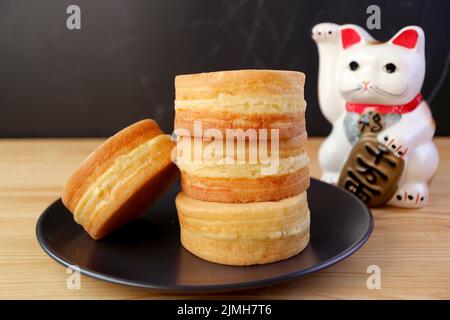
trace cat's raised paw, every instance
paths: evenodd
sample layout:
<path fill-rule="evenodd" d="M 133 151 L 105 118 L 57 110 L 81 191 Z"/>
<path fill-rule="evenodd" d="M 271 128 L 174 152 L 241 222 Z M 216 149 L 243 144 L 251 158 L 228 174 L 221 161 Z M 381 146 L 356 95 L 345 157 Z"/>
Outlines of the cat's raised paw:
<path fill-rule="evenodd" d="M 332 23 L 320 23 L 313 27 L 312 32 L 312 38 L 317 42 L 321 42 L 325 41 L 330 42 L 334 42 L 338 43 L 339 39 L 339 25 Z"/>
<path fill-rule="evenodd" d="M 389 204 L 395 206 L 399 207 L 412 208 L 419 208 L 425 206 L 428 201 L 428 188 L 427 184 L 417 183 L 412 184 L 400 186 L 393 197 L 389 202 Z"/>

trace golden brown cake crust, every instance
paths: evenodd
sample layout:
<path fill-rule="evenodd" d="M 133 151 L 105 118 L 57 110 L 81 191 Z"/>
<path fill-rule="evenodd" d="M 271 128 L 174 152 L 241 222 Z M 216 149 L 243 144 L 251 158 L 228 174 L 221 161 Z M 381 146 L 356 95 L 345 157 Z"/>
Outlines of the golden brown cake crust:
<path fill-rule="evenodd" d="M 113 163 L 115 158 L 132 150 L 142 143 L 158 135 L 163 134 L 158 125 L 154 120 L 149 119 L 145 119 L 129 126 L 117 133 L 108 139 L 85 158 L 75 171 L 74 171 L 65 184 L 62 191 L 62 200 L 66 207 L 73 213 L 78 202 L 86 190 L 92 182 L 109 168 Z"/>
<path fill-rule="evenodd" d="M 226 203 L 239 203 L 269 201 L 275 201 L 303 193 L 309 188 L 310 182 L 308 166 L 295 172 L 279 176 L 265 176 L 258 178 L 212 178 L 192 176 L 184 172 L 181 173 L 182 178 L 181 183 L 183 191 L 192 198 L 205 201 L 221 202 Z"/>
<path fill-rule="evenodd" d="M 277 129 L 279 139 L 289 139 L 306 133 L 306 128 L 304 112 L 276 113 L 264 113 L 244 116 L 238 113 L 226 112 L 220 112 L 212 110 L 211 112 L 196 112 L 181 110 L 176 112 L 174 126 L 175 129 L 185 129 L 175 132 L 179 135 L 185 135 L 184 130 L 190 136 L 196 136 L 194 128 L 195 121 L 201 121 L 202 134 L 206 136 L 208 135 L 204 132 L 209 129 L 216 129 L 222 132 L 223 137 L 226 137 L 226 129 L 239 129 L 246 130 L 251 129 L 255 130 L 266 129 L 268 140 L 271 136 L 271 129 Z"/>
<path fill-rule="evenodd" d="M 112 231 L 126 223 L 135 219 L 145 211 L 151 203 L 152 203 L 167 191 L 170 186 L 175 180 L 178 174 L 178 171 L 175 165 L 171 164 L 166 166 L 154 176 L 141 186 L 123 203 L 115 210 L 108 215 L 97 215 L 85 229 L 94 239 L 100 239 Z M 123 187 L 127 188 L 128 186 Z"/>
<path fill-rule="evenodd" d="M 298 254 L 308 245 L 310 236 L 309 230 L 302 233 L 277 239 L 250 239 L 229 241 L 219 240 L 209 238 L 181 229 L 181 243 L 188 251 L 201 258 L 211 262 L 228 265 L 243 266 L 272 263 L 290 258 Z"/>
<path fill-rule="evenodd" d="M 305 80 L 305 76 L 302 72 L 278 70 L 234 70 L 232 71 L 224 71 L 184 75 L 180 75 L 175 78 L 176 100 L 183 100 L 206 99 L 215 97 L 220 93 L 227 93 L 235 95 L 261 94 L 270 95 L 299 95 L 303 96 L 303 88 Z"/>

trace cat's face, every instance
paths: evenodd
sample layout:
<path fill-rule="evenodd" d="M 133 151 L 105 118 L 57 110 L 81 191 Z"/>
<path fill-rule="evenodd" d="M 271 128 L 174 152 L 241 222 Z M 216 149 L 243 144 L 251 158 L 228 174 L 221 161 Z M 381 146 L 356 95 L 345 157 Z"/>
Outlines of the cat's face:
<path fill-rule="evenodd" d="M 341 29 L 341 43 L 343 50 L 339 60 L 337 78 L 339 91 L 347 102 L 358 103 L 389 104 L 403 104 L 412 100 L 420 91 L 423 83 L 425 72 L 424 37 L 423 32 L 419 27 L 407 27 L 402 30 L 387 43 L 366 43 L 356 29 Z"/>

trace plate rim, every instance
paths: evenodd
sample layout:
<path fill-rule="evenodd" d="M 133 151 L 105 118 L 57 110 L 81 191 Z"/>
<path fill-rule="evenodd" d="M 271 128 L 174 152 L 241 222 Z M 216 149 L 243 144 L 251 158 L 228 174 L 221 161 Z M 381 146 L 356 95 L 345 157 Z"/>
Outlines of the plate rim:
<path fill-rule="evenodd" d="M 332 188 L 336 188 L 357 200 L 369 218 L 369 224 L 367 229 L 360 239 L 356 241 L 350 246 L 339 254 L 311 267 L 281 275 L 274 276 L 269 278 L 263 279 L 222 284 L 202 285 L 180 285 L 176 284 L 166 285 L 161 285 L 129 280 L 113 276 L 105 275 L 89 269 L 75 265 L 53 253 L 46 245 L 41 232 L 43 216 L 54 206 L 61 201 L 61 198 L 56 199 L 40 214 L 35 227 L 36 238 L 40 246 L 44 251 L 48 255 L 54 260 L 65 267 L 71 267 L 76 266 L 80 273 L 91 278 L 97 279 L 121 285 L 152 290 L 161 292 L 180 293 L 208 293 L 217 292 L 215 293 L 243 290 L 265 287 L 288 282 L 301 277 L 327 268 L 346 259 L 360 249 L 369 240 L 374 228 L 374 218 L 371 211 L 361 200 L 351 193 L 342 188 L 327 183 L 314 178 L 310 178 L 316 182 L 314 183 L 324 184 Z M 187 250 L 183 248 L 190 254 Z"/>

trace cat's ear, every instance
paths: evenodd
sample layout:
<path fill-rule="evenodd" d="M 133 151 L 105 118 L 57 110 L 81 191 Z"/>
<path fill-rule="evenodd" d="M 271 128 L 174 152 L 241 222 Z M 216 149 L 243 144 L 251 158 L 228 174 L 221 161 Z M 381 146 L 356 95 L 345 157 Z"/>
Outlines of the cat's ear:
<path fill-rule="evenodd" d="M 363 41 L 363 37 L 359 29 L 357 28 L 349 25 L 347 26 L 343 26 L 340 30 L 341 40 L 341 44 L 344 50 L 354 45 Z"/>
<path fill-rule="evenodd" d="M 423 30 L 417 26 L 409 26 L 400 30 L 389 42 L 394 45 L 400 46 L 409 49 L 413 49 L 417 51 L 423 50 L 424 46 L 425 38 Z"/>

